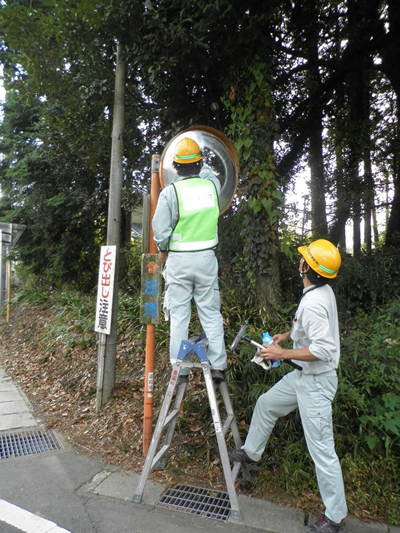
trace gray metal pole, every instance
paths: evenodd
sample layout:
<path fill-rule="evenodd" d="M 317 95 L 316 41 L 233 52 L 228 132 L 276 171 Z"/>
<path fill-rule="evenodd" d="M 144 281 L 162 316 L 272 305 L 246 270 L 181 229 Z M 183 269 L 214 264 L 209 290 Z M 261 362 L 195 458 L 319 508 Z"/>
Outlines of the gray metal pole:
<path fill-rule="evenodd" d="M 115 83 L 114 106 L 112 139 L 110 179 L 107 236 L 107 245 L 116 245 L 116 258 L 111 328 L 110 335 L 106 335 L 105 346 L 99 342 L 99 350 L 104 350 L 104 367 L 100 373 L 103 379 L 100 402 L 103 406 L 110 397 L 111 392 L 115 385 L 116 375 L 117 316 L 118 304 L 119 266 L 121 222 L 122 179 L 123 175 L 123 138 L 125 114 L 126 63 L 122 53 L 122 48 L 120 43 L 117 48 L 117 58 Z"/>

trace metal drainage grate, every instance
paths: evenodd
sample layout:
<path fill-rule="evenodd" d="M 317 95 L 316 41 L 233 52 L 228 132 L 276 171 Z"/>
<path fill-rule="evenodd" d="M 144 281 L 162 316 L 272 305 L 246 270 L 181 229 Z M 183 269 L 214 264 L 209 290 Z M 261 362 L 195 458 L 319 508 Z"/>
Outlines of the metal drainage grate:
<path fill-rule="evenodd" d="M 229 497 L 227 493 L 196 487 L 179 485 L 166 490 L 160 501 L 155 506 L 178 511 L 194 514 L 227 522 L 231 509 Z"/>
<path fill-rule="evenodd" d="M 5 459 L 31 455 L 41 453 L 62 449 L 63 447 L 61 443 L 54 433 L 43 430 L 37 430 L 33 431 L 28 431 L 9 434 L 11 433 L 0 434 L 0 459 Z"/>

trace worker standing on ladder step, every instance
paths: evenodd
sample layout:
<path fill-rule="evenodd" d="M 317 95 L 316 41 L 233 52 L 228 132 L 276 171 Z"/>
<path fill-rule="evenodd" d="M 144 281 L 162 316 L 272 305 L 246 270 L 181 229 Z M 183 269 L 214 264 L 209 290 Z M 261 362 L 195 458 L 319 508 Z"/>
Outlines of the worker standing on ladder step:
<path fill-rule="evenodd" d="M 220 212 L 218 198 L 221 186 L 219 181 L 210 167 L 203 165 L 203 155 L 197 142 L 187 136 L 177 143 L 173 160 L 173 165 L 179 178 L 161 191 L 152 223 L 154 237 L 159 253 L 160 262 L 165 263 L 166 281 L 165 308 L 169 314 L 170 326 L 170 361 L 173 366 L 176 362 L 182 340 L 187 340 L 191 311 L 192 298 L 194 299 L 201 324 L 208 341 L 207 354 L 214 382 L 224 381 L 227 358 L 224 339 L 223 320 L 220 310 L 220 297 L 218 281 L 218 263 L 215 253 L 215 248 L 218 242 L 218 220 Z M 182 368 L 178 380 L 187 382 L 189 368 Z"/>

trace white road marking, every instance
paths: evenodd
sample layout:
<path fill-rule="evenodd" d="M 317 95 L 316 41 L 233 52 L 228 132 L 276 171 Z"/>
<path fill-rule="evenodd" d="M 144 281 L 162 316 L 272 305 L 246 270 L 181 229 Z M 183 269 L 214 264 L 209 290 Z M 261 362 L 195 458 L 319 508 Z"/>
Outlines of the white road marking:
<path fill-rule="evenodd" d="M 0 499 L 0 520 L 9 524 L 17 528 L 26 533 L 71 533 L 65 529 L 58 526 L 54 522 L 50 521 L 18 507 L 10 503 Z"/>

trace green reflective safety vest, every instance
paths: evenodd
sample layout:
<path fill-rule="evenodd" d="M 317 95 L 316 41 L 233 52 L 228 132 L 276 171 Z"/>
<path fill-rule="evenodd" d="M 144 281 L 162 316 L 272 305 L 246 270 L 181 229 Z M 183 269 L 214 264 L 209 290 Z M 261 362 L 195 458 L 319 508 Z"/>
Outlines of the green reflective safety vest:
<path fill-rule="evenodd" d="M 178 181 L 173 184 L 177 196 L 178 206 L 178 220 L 169 241 L 168 250 L 177 252 L 206 250 L 215 247 L 218 242 L 218 226 L 219 209 L 218 198 L 215 186 L 210 180 L 197 177 L 193 177 Z"/>

